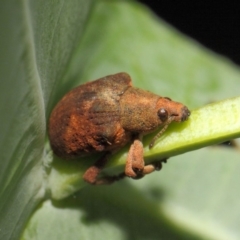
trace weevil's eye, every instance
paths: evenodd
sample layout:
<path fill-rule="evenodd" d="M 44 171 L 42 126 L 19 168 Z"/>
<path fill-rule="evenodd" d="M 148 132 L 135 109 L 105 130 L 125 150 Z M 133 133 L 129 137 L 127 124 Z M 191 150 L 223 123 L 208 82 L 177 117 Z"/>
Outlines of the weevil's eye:
<path fill-rule="evenodd" d="M 166 99 L 170 101 L 173 101 L 168 97 L 163 97 Z"/>
<path fill-rule="evenodd" d="M 168 113 L 166 109 L 162 108 L 159 109 L 157 115 L 158 113 L 158 116 L 162 122 L 166 121 L 168 118 Z"/>

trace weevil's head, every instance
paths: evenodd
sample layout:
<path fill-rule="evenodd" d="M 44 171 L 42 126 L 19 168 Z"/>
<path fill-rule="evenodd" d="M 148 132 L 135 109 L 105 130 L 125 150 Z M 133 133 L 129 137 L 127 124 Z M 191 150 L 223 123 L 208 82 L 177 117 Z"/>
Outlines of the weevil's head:
<path fill-rule="evenodd" d="M 178 102 L 173 102 L 170 98 L 166 97 L 161 97 L 158 101 L 156 105 L 157 113 L 159 120 L 159 125 L 161 125 L 164 127 L 158 133 L 152 140 L 149 146 L 151 148 L 152 148 L 155 142 L 163 133 L 167 128 L 171 122 L 182 122 L 187 120 L 191 114 L 188 108 L 184 105 Z"/>
<path fill-rule="evenodd" d="M 184 105 L 178 102 L 173 101 L 169 98 L 168 97 L 164 97 L 159 99 L 156 106 L 157 106 L 157 113 L 160 121 L 163 125 L 166 122 L 171 122 L 173 121 L 178 122 L 182 122 L 188 119 L 190 115 L 190 112 L 188 108 Z"/>

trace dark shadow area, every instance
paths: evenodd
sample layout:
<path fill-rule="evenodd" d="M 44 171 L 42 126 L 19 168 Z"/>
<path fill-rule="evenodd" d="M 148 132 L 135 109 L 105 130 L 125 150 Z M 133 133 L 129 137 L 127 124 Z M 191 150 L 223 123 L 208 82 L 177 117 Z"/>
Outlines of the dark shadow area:
<path fill-rule="evenodd" d="M 76 195 L 60 202 L 53 202 L 54 206 L 58 208 L 73 208 L 73 209 L 85 212 L 85 216 L 79 219 L 80 223 L 87 227 L 93 225 L 95 225 L 100 222 L 109 222 L 115 225 L 124 232 L 126 236 L 125 240 L 140 239 L 180 239 L 184 240 L 188 239 L 194 240 L 201 239 L 172 224 L 169 220 L 164 217 L 159 204 L 164 197 L 164 193 L 159 191 L 159 189 L 155 189 L 149 190 L 149 195 L 145 196 L 125 180 L 120 183 L 116 183 L 110 186 L 94 187 L 87 187 L 82 190 Z"/>
<path fill-rule="evenodd" d="M 216 52 L 226 56 L 238 64 L 240 64 L 240 34 L 239 30 L 240 24 L 240 18 L 239 9 L 236 2 L 230 1 L 226 2 L 212 1 L 174 1 L 170 0 L 156 1 L 140 0 L 138 1 L 146 5 L 160 17 L 185 34 L 195 39 L 202 44 Z"/>

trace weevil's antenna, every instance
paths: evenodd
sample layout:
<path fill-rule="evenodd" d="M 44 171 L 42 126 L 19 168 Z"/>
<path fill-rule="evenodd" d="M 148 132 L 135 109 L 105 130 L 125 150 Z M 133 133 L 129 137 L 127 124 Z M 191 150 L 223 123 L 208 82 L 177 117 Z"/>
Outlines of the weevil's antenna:
<path fill-rule="evenodd" d="M 166 130 L 171 122 L 172 122 L 174 118 L 172 115 L 171 118 L 170 116 L 166 122 L 165 122 L 163 127 L 152 140 L 149 145 L 149 149 L 150 149 L 154 146 L 155 142 Z"/>

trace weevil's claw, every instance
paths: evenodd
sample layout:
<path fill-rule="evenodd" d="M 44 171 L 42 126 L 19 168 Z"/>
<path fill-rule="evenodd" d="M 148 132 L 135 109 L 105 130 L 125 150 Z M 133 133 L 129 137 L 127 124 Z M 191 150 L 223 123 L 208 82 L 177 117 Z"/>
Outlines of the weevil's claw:
<path fill-rule="evenodd" d="M 142 173 L 138 173 L 140 174 L 136 175 L 136 177 L 132 177 L 132 179 L 137 180 L 138 180 L 144 177 L 146 175 Z"/>
<path fill-rule="evenodd" d="M 149 174 L 153 172 L 154 171 L 160 171 L 162 169 L 162 165 L 163 161 L 165 163 L 167 162 L 167 158 L 162 160 L 161 160 L 153 162 L 153 163 L 146 165 L 142 171 L 141 171 L 136 172 L 135 170 L 136 176 L 131 178 L 133 178 L 133 179 L 137 180 L 142 178 L 147 174 Z"/>
<path fill-rule="evenodd" d="M 160 171 L 162 168 L 162 163 L 163 162 L 159 161 L 151 164 L 154 166 L 155 170 L 156 171 Z"/>
<path fill-rule="evenodd" d="M 166 159 L 161 160 L 161 162 L 167 163 L 168 158 L 164 158 Z"/>

